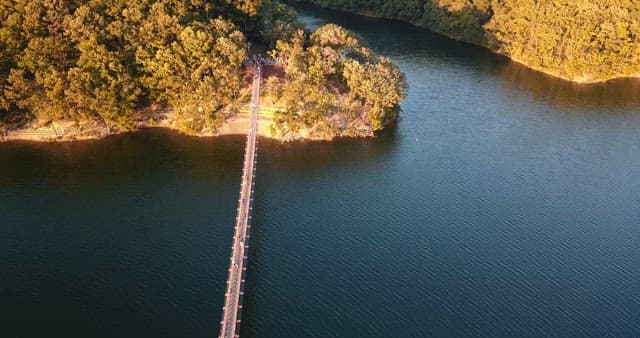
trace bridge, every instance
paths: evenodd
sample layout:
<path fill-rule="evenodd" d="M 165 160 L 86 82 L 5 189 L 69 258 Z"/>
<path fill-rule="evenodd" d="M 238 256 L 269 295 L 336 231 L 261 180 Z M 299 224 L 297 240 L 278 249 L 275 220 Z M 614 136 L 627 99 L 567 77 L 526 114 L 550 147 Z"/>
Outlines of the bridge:
<path fill-rule="evenodd" d="M 248 245 L 252 205 L 252 199 L 257 157 L 257 126 L 259 107 L 261 75 L 261 67 L 256 64 L 253 79 L 251 109 L 250 125 L 247 137 L 239 201 L 228 275 L 220 334 L 219 338 L 232 338 L 239 337 L 239 333 L 243 298 L 243 291 L 245 282 Z"/>

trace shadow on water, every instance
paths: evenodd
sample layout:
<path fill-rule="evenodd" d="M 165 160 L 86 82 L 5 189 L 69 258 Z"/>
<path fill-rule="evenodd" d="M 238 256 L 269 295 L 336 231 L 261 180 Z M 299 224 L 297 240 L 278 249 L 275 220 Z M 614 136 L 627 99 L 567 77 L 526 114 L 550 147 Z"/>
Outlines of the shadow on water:
<path fill-rule="evenodd" d="M 40 178 L 55 178 L 60 184 L 64 184 L 66 179 L 84 179 L 88 185 L 98 178 L 94 175 L 99 171 L 101 175 L 107 175 L 124 180 L 151 179 L 159 173 L 158 169 L 173 170 L 179 168 L 191 170 L 191 177 L 207 177 L 212 172 L 238 172 L 245 144 L 244 136 L 227 136 L 207 138 L 196 138 L 183 135 L 172 131 L 160 129 L 150 129 L 127 134 L 118 135 L 99 140 L 59 143 L 25 142 L 20 141 L 0 144 L 0 156 L 3 160 L 0 164 L 0 181 L 2 185 L 16 184 L 19 180 L 36 180 Z M 343 138 L 328 142 L 299 142 L 283 143 L 274 139 L 260 138 L 260 155 L 273 159 L 271 163 L 284 170 L 293 165 L 296 172 L 302 171 L 305 175 L 323 171 L 327 165 L 365 164 L 376 161 L 392 150 L 396 143 L 397 126 L 392 126 L 372 138 Z"/>
<path fill-rule="evenodd" d="M 101 140 L 62 143 L 12 142 L 0 145 L 0 182 L 2 186 L 14 185 L 23 182 L 45 182 L 53 186 L 63 186 L 72 182 L 85 186 L 100 185 L 104 181 L 116 180 L 120 183 L 128 183 L 144 180 L 154 180 L 157 176 L 186 169 L 189 179 L 209 179 L 212 173 L 237 173 L 241 166 L 244 139 L 240 137 L 228 137 L 196 139 L 170 131 L 159 129 L 150 129 L 133 133 L 118 135 Z"/>
<path fill-rule="evenodd" d="M 289 172 L 293 175 L 306 176 L 325 172 L 330 167 L 341 167 L 360 166 L 365 167 L 385 159 L 397 145 L 397 126 L 392 126 L 373 138 L 346 138 L 336 139 L 330 142 L 300 142 L 282 143 L 276 140 L 260 139 L 260 154 L 261 160 L 259 165 L 264 164 L 270 166 L 269 171 L 274 170 L 278 172 Z"/>
<path fill-rule="evenodd" d="M 632 108 L 639 108 L 635 110 L 640 112 L 640 80 L 629 78 L 616 79 L 604 83 L 588 84 L 579 84 L 552 77 L 543 73 L 533 71 L 515 62 L 507 61 L 499 69 L 499 76 L 504 80 L 504 85 L 528 93 L 537 101 L 549 102 L 552 106 L 571 111 L 579 112 L 587 110 L 592 111 L 596 108 L 601 111 L 616 112 Z"/>
<path fill-rule="evenodd" d="M 440 71 L 446 71 L 448 76 L 455 75 L 448 81 L 474 81 L 474 79 L 487 79 L 496 80 L 502 86 L 512 90 L 525 92 L 535 100 L 546 102 L 553 106 L 567 111 L 582 112 L 596 109 L 613 112 L 636 107 L 640 110 L 640 79 L 624 78 L 596 84 L 579 84 L 553 77 L 526 67 L 506 57 L 495 54 L 485 48 L 451 39 L 404 22 L 360 16 L 311 6 L 296 6 L 301 19 L 311 29 L 333 22 L 357 32 L 376 53 L 391 57 L 406 72 L 425 72 L 423 78 L 427 78 L 433 74 L 438 77 Z M 459 72 L 464 72 L 466 76 L 454 77 Z"/>

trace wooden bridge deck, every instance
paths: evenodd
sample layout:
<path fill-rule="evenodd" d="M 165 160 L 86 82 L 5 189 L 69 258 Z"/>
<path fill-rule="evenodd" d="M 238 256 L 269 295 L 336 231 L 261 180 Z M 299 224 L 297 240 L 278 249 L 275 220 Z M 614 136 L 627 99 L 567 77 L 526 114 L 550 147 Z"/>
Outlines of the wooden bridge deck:
<path fill-rule="evenodd" d="M 250 126 L 247 137 L 238 209 L 229 268 L 221 328 L 219 337 L 226 338 L 239 337 L 240 322 L 242 307 L 244 285 L 245 281 L 249 231 L 250 227 L 252 204 L 252 200 L 257 154 L 257 130 L 259 106 L 261 75 L 261 68 L 256 65 L 253 83 Z"/>

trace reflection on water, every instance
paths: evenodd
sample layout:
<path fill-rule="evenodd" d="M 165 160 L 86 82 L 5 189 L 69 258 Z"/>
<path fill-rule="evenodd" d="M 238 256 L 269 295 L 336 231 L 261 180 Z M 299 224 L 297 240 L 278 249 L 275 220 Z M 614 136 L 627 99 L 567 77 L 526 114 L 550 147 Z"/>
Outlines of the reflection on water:
<path fill-rule="evenodd" d="M 393 152 L 397 145 L 397 130 L 394 126 L 378 134 L 375 138 L 353 139 L 349 138 L 337 139 L 331 142 L 306 142 L 284 143 L 269 139 L 260 139 L 260 157 L 269 157 L 268 161 L 275 166 L 269 170 L 287 171 L 294 175 L 312 175 L 330 170 L 335 167 L 361 166 L 366 167 L 387 159 L 387 155 Z"/>
<path fill-rule="evenodd" d="M 506 86 L 530 93 L 534 100 L 549 103 L 556 108 L 568 111 L 590 111 L 597 110 L 611 112 L 622 112 L 631 108 L 640 108 L 640 79 L 627 78 L 614 80 L 605 83 L 591 84 L 579 84 L 552 77 L 542 73 L 531 70 L 515 62 L 507 62 L 500 70 L 500 75 Z"/>

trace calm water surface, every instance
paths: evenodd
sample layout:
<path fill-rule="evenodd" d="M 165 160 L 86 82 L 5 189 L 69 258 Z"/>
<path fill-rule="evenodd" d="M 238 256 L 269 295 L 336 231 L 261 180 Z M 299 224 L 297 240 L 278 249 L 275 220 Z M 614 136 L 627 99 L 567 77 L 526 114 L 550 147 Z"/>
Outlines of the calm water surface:
<path fill-rule="evenodd" d="M 407 75 L 410 89 L 399 125 L 374 139 L 285 145 L 262 139 L 260 146 L 248 288 L 242 337 L 410 337 L 437 336 L 640 336 L 640 83 L 628 80 L 593 86 L 580 86 L 543 76 L 475 47 L 451 41 L 406 25 L 309 9 L 302 16 L 312 26 L 334 21 L 359 33 L 376 52 L 390 56 Z M 92 142 L 69 144 L 0 143 L 0 337 L 212 337 L 218 333 L 242 161 L 244 138 L 196 139 L 161 131 L 149 131 Z"/>

